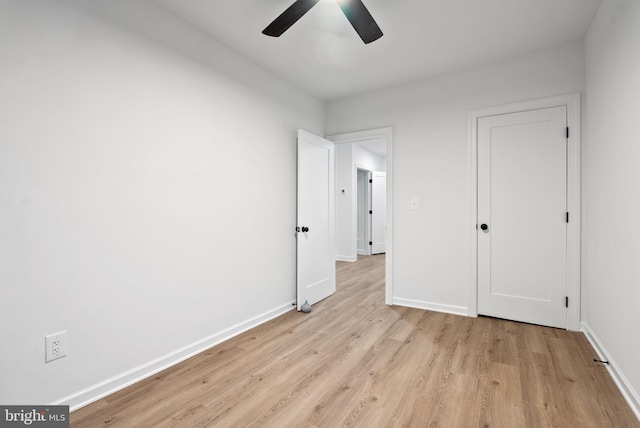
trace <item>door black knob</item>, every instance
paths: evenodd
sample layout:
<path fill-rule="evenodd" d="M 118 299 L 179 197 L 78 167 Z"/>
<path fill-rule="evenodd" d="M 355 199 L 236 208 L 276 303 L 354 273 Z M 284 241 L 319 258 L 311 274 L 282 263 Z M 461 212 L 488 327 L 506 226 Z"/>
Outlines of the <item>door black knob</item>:
<path fill-rule="evenodd" d="M 488 225 L 486 224 L 481 224 L 480 228 L 484 231 L 487 231 L 488 229 Z"/>
<path fill-rule="evenodd" d="M 309 228 L 305 226 L 303 226 L 301 230 L 303 231 L 301 232 L 308 232 L 309 230 Z"/>

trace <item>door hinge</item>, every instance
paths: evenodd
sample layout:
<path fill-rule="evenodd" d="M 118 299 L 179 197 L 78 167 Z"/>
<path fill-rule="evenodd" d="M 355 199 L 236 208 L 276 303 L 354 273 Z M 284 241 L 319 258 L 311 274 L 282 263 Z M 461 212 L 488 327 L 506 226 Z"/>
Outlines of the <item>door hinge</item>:
<path fill-rule="evenodd" d="M 569 131 L 569 127 L 566 127 L 566 138 L 568 139 L 570 135 Z"/>
<path fill-rule="evenodd" d="M 369 241 L 369 245 L 372 246 L 372 241 Z"/>
<path fill-rule="evenodd" d="M 567 295 L 565 298 L 565 307 L 567 307 L 568 309 L 569 305 L 569 298 Z"/>
<path fill-rule="evenodd" d="M 566 223 L 569 223 L 569 212 L 566 212 Z"/>

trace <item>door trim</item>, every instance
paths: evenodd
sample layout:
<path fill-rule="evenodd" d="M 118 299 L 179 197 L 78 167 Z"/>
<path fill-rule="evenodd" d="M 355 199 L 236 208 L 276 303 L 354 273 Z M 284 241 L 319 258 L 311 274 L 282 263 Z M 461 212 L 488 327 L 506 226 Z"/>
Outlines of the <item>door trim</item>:
<path fill-rule="evenodd" d="M 478 203 L 477 150 L 478 140 L 477 127 L 478 119 L 483 117 L 561 106 L 567 106 L 567 125 L 570 129 L 567 147 L 567 205 L 570 215 L 570 221 L 567 228 L 567 295 L 570 302 L 567 313 L 567 330 L 580 331 L 581 303 L 581 235 L 581 199 L 580 195 L 581 185 L 581 162 L 580 93 L 569 94 L 471 110 L 468 114 L 468 165 L 470 177 L 469 233 L 470 245 L 470 277 L 469 302 L 467 316 L 478 317 L 478 276 L 477 272 L 478 264 L 477 259 L 478 255 L 477 234 L 476 226 L 478 221 L 477 214 Z"/>
<path fill-rule="evenodd" d="M 355 142 L 383 137 L 386 141 L 386 171 L 387 175 L 386 188 L 386 208 L 387 222 L 386 239 L 385 276 L 385 304 L 389 305 L 393 305 L 393 241 L 392 237 L 393 215 L 392 209 L 393 199 L 393 127 L 380 128 L 332 135 L 324 138 L 335 143 L 342 143 Z"/>

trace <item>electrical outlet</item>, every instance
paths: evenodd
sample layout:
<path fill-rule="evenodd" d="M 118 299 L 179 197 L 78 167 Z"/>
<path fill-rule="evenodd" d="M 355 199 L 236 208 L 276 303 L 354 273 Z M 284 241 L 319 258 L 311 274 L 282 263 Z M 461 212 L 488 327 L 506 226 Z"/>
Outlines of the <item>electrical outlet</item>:
<path fill-rule="evenodd" d="M 47 363 L 63 357 L 67 356 L 67 331 L 62 331 L 46 336 L 45 337 L 45 362 Z"/>
<path fill-rule="evenodd" d="M 416 197 L 412 197 L 410 200 L 410 209 L 413 210 L 418 210 L 419 208 L 418 198 Z"/>

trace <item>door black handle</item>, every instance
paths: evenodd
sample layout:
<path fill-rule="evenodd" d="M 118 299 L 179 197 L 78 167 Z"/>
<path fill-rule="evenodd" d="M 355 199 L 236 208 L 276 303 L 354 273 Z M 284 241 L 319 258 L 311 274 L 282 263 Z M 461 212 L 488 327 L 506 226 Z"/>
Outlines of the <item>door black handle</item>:
<path fill-rule="evenodd" d="M 301 228 L 302 232 L 307 232 L 309 231 L 309 227 L 304 226 Z"/>
<path fill-rule="evenodd" d="M 487 231 L 488 229 L 488 225 L 486 224 L 481 224 L 480 228 L 484 231 Z"/>

